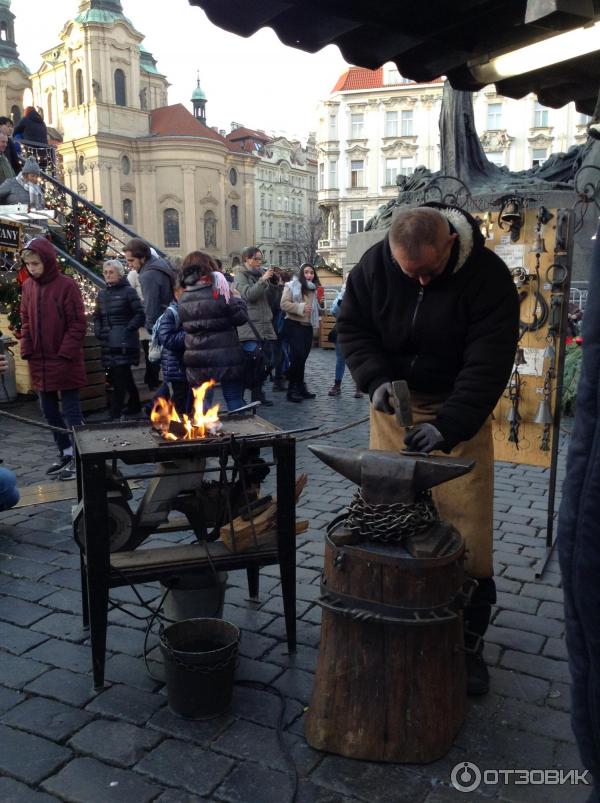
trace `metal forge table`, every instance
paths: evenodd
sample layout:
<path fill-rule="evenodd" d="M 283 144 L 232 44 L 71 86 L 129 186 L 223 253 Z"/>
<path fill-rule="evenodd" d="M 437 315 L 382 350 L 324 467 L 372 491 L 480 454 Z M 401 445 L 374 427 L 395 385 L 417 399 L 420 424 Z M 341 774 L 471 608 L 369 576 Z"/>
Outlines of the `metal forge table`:
<path fill-rule="evenodd" d="M 259 566 L 279 563 L 288 649 L 291 653 L 296 650 L 295 551 L 296 530 L 295 511 L 295 439 L 258 416 L 225 420 L 220 437 L 189 441 L 160 441 L 147 422 L 136 424 L 109 424 L 75 428 L 75 455 L 77 470 L 77 491 L 84 524 L 84 548 L 81 553 L 82 609 L 84 626 L 90 627 L 94 688 L 103 688 L 109 596 L 109 588 L 192 573 L 213 564 L 217 570 L 247 569 L 250 597 L 258 596 Z M 246 447 L 261 450 L 272 447 L 276 470 L 277 514 L 276 546 L 255 547 L 243 552 L 230 552 L 220 541 L 209 542 L 210 556 L 204 543 L 160 548 L 142 548 L 132 551 L 110 553 L 108 532 L 106 461 L 120 460 L 127 465 L 158 463 L 172 460 L 223 457 L 224 451 L 231 455 L 233 446 L 243 441 Z M 188 529 L 179 523 L 176 527 L 160 527 L 158 532 Z"/>

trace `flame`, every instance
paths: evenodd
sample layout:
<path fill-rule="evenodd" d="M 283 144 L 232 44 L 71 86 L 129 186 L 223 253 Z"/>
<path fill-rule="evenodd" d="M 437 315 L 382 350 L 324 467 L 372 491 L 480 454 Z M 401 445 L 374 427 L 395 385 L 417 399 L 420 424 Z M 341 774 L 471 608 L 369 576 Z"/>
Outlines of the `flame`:
<path fill-rule="evenodd" d="M 154 427 L 160 431 L 165 439 L 172 440 L 190 440 L 205 437 L 218 431 L 221 426 L 218 416 L 219 408 L 218 404 L 211 407 L 204 414 L 204 401 L 207 391 L 216 385 L 215 380 L 210 380 L 197 387 L 192 389 L 194 398 L 193 415 L 191 419 L 186 413 L 181 418 L 176 410 L 172 401 L 159 397 L 155 400 L 150 417 Z M 169 430 L 172 422 L 182 424 L 185 432 L 179 437 Z"/>

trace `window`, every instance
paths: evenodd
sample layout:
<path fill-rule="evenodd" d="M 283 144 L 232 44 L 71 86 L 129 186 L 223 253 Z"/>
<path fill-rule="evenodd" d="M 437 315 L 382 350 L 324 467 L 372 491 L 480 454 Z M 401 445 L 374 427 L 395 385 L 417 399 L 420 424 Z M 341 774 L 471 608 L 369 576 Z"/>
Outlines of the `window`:
<path fill-rule="evenodd" d="M 547 148 L 532 148 L 532 167 L 541 166 L 545 161 L 547 157 Z"/>
<path fill-rule="evenodd" d="M 53 121 L 53 96 L 50 91 L 47 96 L 47 121 L 48 125 L 52 125 Z"/>
<path fill-rule="evenodd" d="M 120 106 L 127 106 L 126 89 L 126 81 L 124 72 L 120 69 L 116 69 L 114 75 L 115 103 Z"/>
<path fill-rule="evenodd" d="M 285 224 L 285 239 L 288 240 L 289 240 L 289 225 L 290 225 L 287 221 Z"/>
<path fill-rule="evenodd" d="M 261 233 L 262 237 L 265 237 L 266 235 L 266 221 L 262 221 L 261 226 Z"/>
<path fill-rule="evenodd" d="M 81 176 L 84 175 L 85 171 L 85 157 L 81 154 L 78 159 L 78 171 Z"/>
<path fill-rule="evenodd" d="M 283 208 L 285 212 L 289 211 L 289 199 L 286 195 L 283 200 Z"/>
<path fill-rule="evenodd" d="M 401 136 L 413 136 L 413 110 L 403 110 L 401 113 Z"/>
<path fill-rule="evenodd" d="M 236 169 L 232 167 L 229 171 L 229 180 L 231 185 L 234 186 L 237 184 L 238 176 Z"/>
<path fill-rule="evenodd" d="M 163 216 L 164 244 L 166 248 L 176 248 L 180 247 L 179 213 L 176 209 L 172 208 L 164 209 Z"/>
<path fill-rule="evenodd" d="M 329 114 L 328 121 L 329 128 L 329 132 L 328 136 L 329 140 L 333 140 L 337 139 L 337 114 L 331 113 L 333 114 Z"/>
<path fill-rule="evenodd" d="M 363 138 L 364 134 L 364 113 L 355 113 L 351 115 L 351 130 L 350 135 L 351 139 L 358 139 Z"/>
<path fill-rule="evenodd" d="M 260 207 L 261 209 L 265 209 L 265 196 L 263 192 L 260 197 Z"/>
<path fill-rule="evenodd" d="M 123 223 L 126 225 L 133 225 L 133 203 L 131 199 L 124 199 L 122 203 L 122 211 Z"/>
<path fill-rule="evenodd" d="M 387 71 L 384 82 L 385 85 L 394 85 L 399 84 L 404 82 L 397 68 L 393 67 L 389 67 Z"/>
<path fill-rule="evenodd" d="M 350 209 L 350 233 L 361 233 L 364 229 L 364 209 Z"/>
<path fill-rule="evenodd" d="M 121 170 L 123 175 L 128 175 L 131 170 L 131 163 L 129 158 L 125 154 L 121 160 Z"/>
<path fill-rule="evenodd" d="M 336 159 L 329 162 L 329 188 L 332 189 L 337 188 L 337 163 Z"/>
<path fill-rule="evenodd" d="M 385 137 L 396 137 L 398 134 L 398 115 L 397 111 L 389 111 L 385 113 Z"/>
<path fill-rule="evenodd" d="M 273 237 L 273 222 L 271 221 L 269 221 L 269 237 Z M 271 259 L 272 261 L 272 256 Z"/>
<path fill-rule="evenodd" d="M 319 163 L 318 169 L 319 171 L 319 190 L 323 190 L 325 181 L 324 177 L 325 173 L 325 167 L 324 163 Z"/>
<path fill-rule="evenodd" d="M 489 161 L 493 164 L 500 167 L 504 165 L 504 156 L 502 152 L 487 152 L 486 155 Z"/>
<path fill-rule="evenodd" d="M 83 74 L 81 69 L 77 69 L 75 77 L 76 91 L 76 101 L 77 105 L 82 105 L 84 102 Z"/>
<path fill-rule="evenodd" d="M 269 196 L 268 201 L 268 206 L 269 210 L 272 210 L 273 208 L 273 201 L 272 196 Z"/>
<path fill-rule="evenodd" d="M 400 162 L 400 171 L 401 175 L 406 176 L 411 175 L 414 171 L 414 161 L 412 157 L 401 157 Z"/>
<path fill-rule="evenodd" d="M 283 237 L 283 223 L 281 222 L 279 222 L 278 227 L 278 235 L 280 239 Z"/>
<path fill-rule="evenodd" d="M 282 266 L 283 266 L 283 251 L 279 251 L 279 265 Z"/>
<path fill-rule="evenodd" d="M 0 39 L 4 41 L 6 41 L 8 37 L 7 32 L 7 27 L 6 23 L 3 22 L 0 26 Z"/>
<path fill-rule="evenodd" d="M 231 229 L 234 230 L 239 230 L 239 211 L 237 205 L 231 205 L 230 209 Z"/>
<path fill-rule="evenodd" d="M 548 109 L 544 107 L 536 101 L 534 109 L 534 127 L 548 127 Z"/>
<path fill-rule="evenodd" d="M 356 188 L 364 186 L 364 160 L 351 160 L 351 180 L 350 184 L 351 188 Z"/>
<path fill-rule="evenodd" d="M 387 158 L 385 161 L 385 185 L 389 186 L 396 184 L 397 172 L 397 159 L 393 158 Z"/>
<path fill-rule="evenodd" d="M 497 130 L 501 128 L 502 124 L 502 103 L 489 103 L 487 109 L 487 130 Z"/>

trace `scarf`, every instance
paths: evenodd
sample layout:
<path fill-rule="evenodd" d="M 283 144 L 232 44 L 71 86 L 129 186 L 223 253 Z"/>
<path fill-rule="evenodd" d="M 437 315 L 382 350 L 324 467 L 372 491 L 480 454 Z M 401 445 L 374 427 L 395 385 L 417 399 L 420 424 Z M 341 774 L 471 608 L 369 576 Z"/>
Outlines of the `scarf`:
<path fill-rule="evenodd" d="M 316 330 L 319 326 L 319 313 L 318 306 L 316 302 L 316 294 L 310 302 L 302 296 L 302 286 L 298 278 L 294 277 L 287 285 L 290 289 L 292 297 L 292 301 L 295 303 L 311 303 L 310 318 L 311 326 Z M 311 282 L 307 281 L 306 284 L 307 290 L 316 291 L 316 286 Z"/>
<path fill-rule="evenodd" d="M 16 180 L 24 189 L 28 191 L 29 197 L 29 205 L 34 209 L 42 209 L 45 205 L 43 193 L 39 185 L 28 182 L 26 182 L 21 173 L 16 178 Z"/>

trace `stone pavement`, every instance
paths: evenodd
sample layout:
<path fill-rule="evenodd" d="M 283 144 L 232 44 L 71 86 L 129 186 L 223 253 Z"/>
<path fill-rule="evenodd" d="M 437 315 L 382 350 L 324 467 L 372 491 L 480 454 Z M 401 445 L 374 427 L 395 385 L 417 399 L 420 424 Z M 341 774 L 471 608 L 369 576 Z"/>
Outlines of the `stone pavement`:
<path fill-rule="evenodd" d="M 105 690 L 94 693 L 87 633 L 81 627 L 78 552 L 71 535 L 70 501 L 0 513 L 0 801 L 43 801 L 191 803 L 198 800 L 250 803 L 284 803 L 290 798 L 291 778 L 276 738 L 279 697 L 264 690 L 236 686 L 231 712 L 213 721 L 187 722 L 169 713 L 163 685 L 147 676 L 142 656 L 145 622 L 130 615 L 147 616 L 128 587 L 110 592 L 126 609 L 110 613 Z M 310 476 L 297 513 L 310 521 L 310 529 L 297 539 L 298 653 L 293 657 L 286 654 L 278 567 L 261 569 L 260 603 L 248 602 L 244 572 L 230 573 L 224 617 L 242 627 L 241 657 L 236 677 L 274 685 L 285 698 L 284 736 L 300 774 L 299 803 L 379 802 L 384 803 L 440 803 L 456 799 L 520 801 L 584 801 L 590 789 L 583 786 L 514 785 L 506 775 L 466 796 L 450 787 L 450 769 L 467 760 L 486 770 L 581 768 L 569 721 L 569 679 L 564 642 L 562 598 L 556 556 L 540 582 L 534 579 L 534 565 L 543 554 L 548 471 L 499 462 L 496 469 L 495 539 L 498 603 L 485 652 L 492 673 L 492 691 L 484 699 L 469 703 L 467 719 L 447 757 L 428 766 L 385 765 L 351 760 L 314 751 L 303 740 L 303 717 L 309 699 L 319 640 L 320 610 L 315 604 L 324 549 L 324 527 L 346 505 L 355 489 L 316 460 L 303 443 L 298 445 L 298 470 Z M 276 393 L 277 404 L 264 415 L 284 428 L 321 423 L 326 429 L 367 415 L 367 400 L 353 399 L 350 377 L 344 379 L 342 397 L 330 398 L 325 394 L 333 378 L 334 352 L 314 350 L 309 363 L 310 383 L 318 399 L 295 406 Z M 50 433 L 0 418 L 1 453 L 6 465 L 14 468 L 22 485 L 45 481 L 44 470 L 54 457 Z M 327 439 L 330 443 L 348 446 L 367 445 L 366 424 Z M 147 602 L 158 602 L 158 584 L 137 586 Z M 157 639 L 151 636 L 150 666 L 159 674 Z M 35 403 L 21 404 L 16 411 L 36 416 Z"/>

